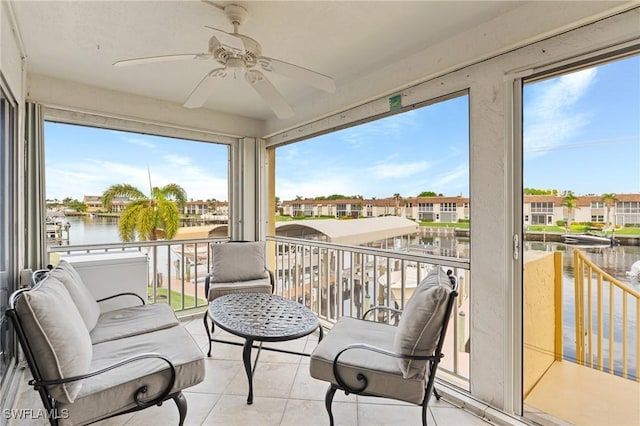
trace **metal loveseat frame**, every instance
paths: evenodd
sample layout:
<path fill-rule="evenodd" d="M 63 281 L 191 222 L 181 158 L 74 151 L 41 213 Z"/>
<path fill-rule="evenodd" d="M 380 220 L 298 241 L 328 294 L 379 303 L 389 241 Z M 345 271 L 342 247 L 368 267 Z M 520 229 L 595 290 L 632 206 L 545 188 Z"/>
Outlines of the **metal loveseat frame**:
<path fill-rule="evenodd" d="M 16 308 L 22 298 L 29 292 L 36 290 L 47 277 L 49 269 L 35 271 L 32 277 L 32 287 L 19 289 L 10 296 L 8 309 L 6 313 L 14 328 L 32 377 L 28 382 L 39 394 L 45 410 L 43 414 L 47 417 L 51 425 L 88 424 L 108 418 L 145 409 L 162 403 L 170 399 L 174 400 L 179 412 L 179 425 L 183 424 L 187 411 L 187 402 L 176 379 L 179 373 L 175 355 L 167 355 L 159 353 L 143 351 L 123 357 L 118 361 L 84 374 L 46 380 L 46 363 L 51 361 L 42 356 L 42 351 L 38 351 L 28 336 L 20 310 Z M 138 366 L 147 366 L 154 362 L 161 365 L 166 364 L 165 368 L 157 367 L 156 371 L 135 380 L 134 390 L 129 397 L 124 396 L 125 402 L 107 412 L 96 414 L 95 418 L 83 418 L 79 420 L 73 418 L 73 403 L 62 403 L 51 393 L 53 387 L 79 383 L 121 369 L 123 373 L 122 382 L 129 381 L 127 366 L 136 362 Z M 159 317 L 163 323 L 161 333 L 177 327 L 172 331 L 184 336 L 186 343 L 192 343 L 187 339 L 192 339 L 179 323 L 168 305 L 159 306 L 147 305 L 141 297 L 134 293 L 121 293 L 95 301 L 99 302 L 121 297 L 137 297 L 140 304 L 124 309 L 119 319 L 117 314 L 111 315 L 117 321 L 124 317 L 135 320 L 136 309 L 140 308 L 149 315 Z M 196 355 L 190 362 L 178 361 L 183 365 L 193 366 L 192 374 L 196 378 L 190 378 L 189 386 L 203 380 L 204 366 Z M 141 331 L 139 335 L 147 333 L 147 337 L 157 330 Z M 150 320 L 148 316 L 140 317 L 140 321 Z M 128 336 L 130 343 L 137 336 Z M 70 341 L 72 347 L 79 343 Z M 120 383 L 116 382 L 112 384 L 117 387 Z M 157 380 L 159 374 L 162 380 Z"/>

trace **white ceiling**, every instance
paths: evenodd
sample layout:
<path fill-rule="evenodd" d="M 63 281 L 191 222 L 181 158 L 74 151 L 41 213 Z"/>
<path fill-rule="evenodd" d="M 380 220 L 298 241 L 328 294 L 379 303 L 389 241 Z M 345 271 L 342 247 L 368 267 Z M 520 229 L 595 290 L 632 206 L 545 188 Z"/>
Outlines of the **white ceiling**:
<path fill-rule="evenodd" d="M 269 79 L 295 110 L 315 104 L 330 105 L 324 113 L 361 102 L 366 98 L 380 95 L 385 82 L 352 91 L 365 76 L 415 53 L 469 31 L 501 16 L 531 5 L 523 1 L 241 1 L 234 2 L 220 1 L 46 1 L 12 0 L 12 6 L 26 55 L 27 72 L 181 104 L 207 72 L 216 67 L 215 60 L 154 63 L 127 67 L 113 67 L 115 61 L 129 58 L 169 54 L 206 52 L 211 32 L 205 25 L 232 32 L 233 28 L 220 8 L 229 3 L 243 5 L 249 12 L 249 20 L 240 27 L 240 32 L 254 38 L 262 45 L 263 55 L 299 65 L 333 77 L 337 87 L 337 94 L 328 94 L 282 76 L 269 74 Z M 222 81 L 203 108 L 261 120 L 274 120 L 274 114 L 243 79 Z M 518 40 L 490 40 L 496 47 L 512 45 Z M 340 102 L 331 102 L 332 96 Z"/>

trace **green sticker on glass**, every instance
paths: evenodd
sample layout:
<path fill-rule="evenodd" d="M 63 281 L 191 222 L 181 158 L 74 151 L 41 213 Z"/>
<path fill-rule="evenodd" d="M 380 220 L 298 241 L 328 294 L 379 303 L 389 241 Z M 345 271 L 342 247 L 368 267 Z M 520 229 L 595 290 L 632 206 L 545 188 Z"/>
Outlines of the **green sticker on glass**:
<path fill-rule="evenodd" d="M 396 95 L 389 98 L 389 107 L 391 111 L 400 109 L 402 105 L 401 104 L 401 95 Z"/>

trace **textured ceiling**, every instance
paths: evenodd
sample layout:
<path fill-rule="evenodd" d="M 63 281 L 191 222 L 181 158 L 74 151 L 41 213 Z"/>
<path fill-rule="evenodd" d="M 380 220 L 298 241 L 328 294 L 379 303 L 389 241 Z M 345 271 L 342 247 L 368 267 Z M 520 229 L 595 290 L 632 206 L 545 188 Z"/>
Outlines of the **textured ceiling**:
<path fill-rule="evenodd" d="M 238 30 L 261 43 L 263 55 L 298 65 L 334 77 L 337 88 L 336 94 L 331 95 L 286 77 L 269 73 L 269 79 L 295 111 L 337 102 L 319 113 L 360 103 L 368 97 L 378 96 L 388 88 L 383 78 L 367 79 L 374 73 L 434 45 L 443 44 L 461 34 L 473 34 L 473 28 L 491 28 L 477 32 L 489 51 L 519 40 L 504 40 L 511 31 L 503 28 L 501 37 L 491 33 L 501 27 L 492 23 L 500 18 L 531 6 L 531 2 L 515 1 L 242 1 L 235 2 L 187 0 L 179 1 L 98 1 L 90 0 L 56 1 L 10 0 L 26 55 L 27 72 L 170 102 L 182 105 L 193 89 L 209 71 L 219 66 L 213 59 L 155 63 L 125 67 L 113 67 L 115 61 L 138 57 L 184 53 L 205 53 L 212 33 L 206 25 L 230 32 L 234 30 L 221 8 L 228 4 L 239 4 L 248 11 L 249 18 Z M 246 81 L 240 78 L 218 81 L 204 108 L 260 120 L 273 120 L 274 114 Z M 558 16 L 537 16 L 538 22 L 557 21 L 569 4 L 576 11 L 577 2 L 558 2 Z M 457 48 L 464 52 L 468 44 L 457 39 Z M 543 2 L 548 11 L 554 2 Z M 520 19 L 529 20 L 529 16 L 521 12 Z M 585 9 L 598 2 L 587 2 Z M 522 24 L 512 22 L 514 30 Z M 600 2 L 608 6 L 616 2 Z"/>
<path fill-rule="evenodd" d="M 223 11 L 208 2 L 197 1 L 13 1 L 13 7 L 26 51 L 28 72 L 34 73 L 182 104 L 199 81 L 218 64 L 213 60 L 154 63 L 128 67 L 113 67 L 114 61 L 137 57 L 181 53 L 207 52 L 208 41 L 212 34 L 205 24 L 231 33 L 233 28 Z M 373 69 L 386 65 L 430 44 L 434 44 L 516 6 L 519 2 L 458 2 L 400 1 L 390 2 L 340 1 L 276 2 L 263 1 L 259 2 L 210 2 L 221 7 L 228 3 L 241 4 L 249 13 L 249 18 L 240 28 L 240 32 L 254 38 L 262 45 L 263 55 L 299 65 L 333 77 L 339 90 Z M 244 79 L 220 81 L 206 104 L 207 108 L 259 119 L 269 119 L 273 114 Z M 293 107 L 322 92 L 291 79 L 270 73 L 269 79 Z"/>

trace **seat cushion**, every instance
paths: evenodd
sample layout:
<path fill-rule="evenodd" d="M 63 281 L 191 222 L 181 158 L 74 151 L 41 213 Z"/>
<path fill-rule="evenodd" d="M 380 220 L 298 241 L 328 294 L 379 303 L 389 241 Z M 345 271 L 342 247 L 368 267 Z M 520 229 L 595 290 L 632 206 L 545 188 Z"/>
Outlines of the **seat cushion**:
<path fill-rule="evenodd" d="M 90 336 L 83 320 L 66 287 L 59 280 L 49 275 L 32 289 L 23 293 L 16 303 L 16 311 L 22 324 L 23 330 L 43 379 L 52 380 L 71 377 L 88 373 L 92 355 L 92 348 Z M 83 385 L 82 381 L 68 383 L 49 387 L 49 392 L 56 400 L 64 402 L 73 402 Z"/>
<path fill-rule="evenodd" d="M 80 313 L 86 326 L 88 331 L 91 332 L 96 324 L 101 311 L 99 306 L 93 295 L 84 283 L 80 276 L 72 265 L 63 259 L 61 259 L 57 266 L 48 274 L 59 280 L 67 289 L 72 299 Z"/>
<path fill-rule="evenodd" d="M 242 293 L 272 293 L 272 286 L 268 276 L 264 278 L 238 282 L 231 282 L 211 283 L 209 289 L 208 296 L 208 300 L 211 301 L 219 297 L 227 294 Z"/>
<path fill-rule="evenodd" d="M 127 337 L 171 327 L 177 326 L 179 322 L 172 308 L 168 304 L 160 303 L 155 304 L 148 304 L 129 307 L 106 312 L 100 315 L 96 327 L 91 331 L 90 336 L 93 344 L 100 343 L 116 339 Z"/>
<path fill-rule="evenodd" d="M 143 396 L 145 400 L 158 396 L 169 381 L 168 363 L 156 359 L 143 359 L 86 379 L 73 404 L 59 404 L 58 411 L 67 410 L 68 418 L 59 419 L 62 425 L 85 424 L 105 418 L 111 414 L 136 407 L 133 397 L 136 390 L 144 385 L 148 385 L 148 392 Z M 90 367 L 92 371 L 101 369 L 134 356 L 145 353 L 156 353 L 161 354 L 171 360 L 176 370 L 176 378 L 171 393 L 179 391 L 200 383 L 205 377 L 204 356 L 200 348 L 186 329 L 180 325 L 144 334 L 101 343 L 94 345 L 94 355 Z"/>
<path fill-rule="evenodd" d="M 409 300 L 402 314 L 394 340 L 393 347 L 395 351 L 402 354 L 424 356 L 433 355 L 437 345 L 446 311 L 448 297 L 452 290 L 449 278 L 440 266 L 435 266 L 419 284 Z M 398 358 L 397 362 L 405 377 L 424 376 L 425 369 L 427 364 L 427 360 L 411 360 Z"/>
<path fill-rule="evenodd" d="M 421 404 L 424 398 L 425 388 L 425 378 L 417 376 L 410 379 L 403 379 L 403 373 L 394 357 L 389 356 L 363 349 L 353 349 L 345 352 L 339 357 L 338 370 L 345 383 L 354 388 L 359 388 L 363 384 L 356 379 L 358 374 L 362 374 L 366 377 L 368 385 L 365 391 L 368 394 L 396 399 L 416 404 Z M 338 384 L 333 372 L 333 361 L 336 355 L 348 345 L 354 343 L 363 343 L 381 348 L 393 352 L 393 343 L 396 327 L 382 323 L 361 320 L 348 317 L 342 317 L 319 343 L 312 353 L 310 361 L 310 375 L 317 379 Z"/>
<path fill-rule="evenodd" d="M 229 242 L 212 245 L 212 257 L 211 282 L 224 283 L 246 281 L 260 279 L 265 277 L 266 270 L 265 245 L 264 241 L 257 242 Z"/>

